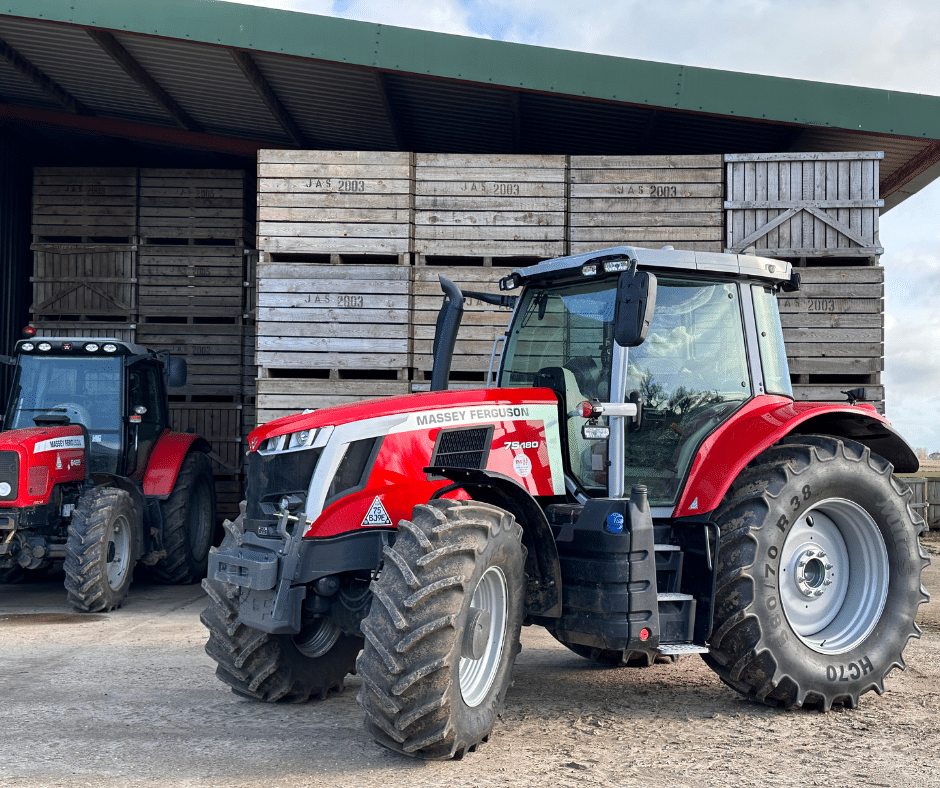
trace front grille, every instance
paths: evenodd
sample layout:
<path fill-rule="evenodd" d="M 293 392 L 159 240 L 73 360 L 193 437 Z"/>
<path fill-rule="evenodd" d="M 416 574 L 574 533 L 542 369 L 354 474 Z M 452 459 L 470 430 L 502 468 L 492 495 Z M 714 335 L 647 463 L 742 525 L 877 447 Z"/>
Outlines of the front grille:
<path fill-rule="evenodd" d="M 283 495 L 292 493 L 306 496 L 311 479 L 322 450 L 320 448 L 263 455 L 257 452 L 251 452 L 248 456 L 247 493 L 247 520 L 277 520 L 273 514 L 265 514 L 261 504 L 275 502 Z"/>
<path fill-rule="evenodd" d="M 430 463 L 431 467 L 441 467 L 471 469 L 485 469 L 491 442 L 492 426 L 478 428 L 445 430 L 439 433 L 436 446 Z"/>
<path fill-rule="evenodd" d="M 19 465 L 17 452 L 13 451 L 0 451 L 0 483 L 4 482 L 10 485 L 11 491 L 5 495 L 0 495 L 0 501 L 7 501 L 16 500 L 18 493 L 18 481 Z"/>

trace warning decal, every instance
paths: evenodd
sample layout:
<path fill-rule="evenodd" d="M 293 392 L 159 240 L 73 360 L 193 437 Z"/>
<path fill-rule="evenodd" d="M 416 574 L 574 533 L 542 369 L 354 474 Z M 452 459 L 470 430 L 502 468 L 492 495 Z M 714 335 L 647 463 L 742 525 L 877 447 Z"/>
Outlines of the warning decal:
<path fill-rule="evenodd" d="M 371 505 L 362 522 L 362 526 L 391 526 L 392 522 L 385 509 L 380 498 L 376 496 Z"/>

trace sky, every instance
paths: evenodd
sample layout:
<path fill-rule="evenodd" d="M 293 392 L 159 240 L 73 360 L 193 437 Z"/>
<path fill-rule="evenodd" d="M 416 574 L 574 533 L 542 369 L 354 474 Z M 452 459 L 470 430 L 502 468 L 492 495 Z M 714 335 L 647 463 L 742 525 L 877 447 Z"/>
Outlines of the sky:
<path fill-rule="evenodd" d="M 400 26 L 623 57 L 940 96 L 940 4 L 934 0 L 826 0 L 649 0 L 572 4 L 571 0 L 236 0 L 250 4 Z M 940 294 L 940 179 L 880 217 L 880 235 L 885 273 L 885 359 L 886 413 L 892 423 L 913 446 L 940 452 L 940 322 L 935 305 Z"/>

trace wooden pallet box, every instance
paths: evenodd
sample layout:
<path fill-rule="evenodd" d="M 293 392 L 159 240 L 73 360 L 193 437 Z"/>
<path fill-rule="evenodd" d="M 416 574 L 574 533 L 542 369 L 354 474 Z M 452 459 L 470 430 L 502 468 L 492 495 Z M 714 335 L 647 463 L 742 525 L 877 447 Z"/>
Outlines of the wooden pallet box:
<path fill-rule="evenodd" d="M 884 318 L 883 313 L 884 269 L 879 266 L 799 267 L 802 284 L 799 292 L 777 294 L 791 377 L 797 399 L 846 400 L 841 391 L 864 386 L 871 401 L 883 402 L 883 389 L 880 385 L 880 374 L 884 367 Z"/>
<path fill-rule="evenodd" d="M 32 233 L 36 242 L 132 242 L 137 234 L 137 170 L 133 168 L 70 168 L 36 167 L 33 172 Z"/>
<path fill-rule="evenodd" d="M 138 257 L 137 246 L 132 244 L 54 244 L 36 243 L 31 246 L 33 257 L 33 302 L 30 309 L 34 320 L 60 319 L 120 323 L 133 322 L 137 312 L 137 273 Z"/>
<path fill-rule="evenodd" d="M 566 250 L 566 158 L 562 156 L 505 155 L 415 154 L 415 252 L 421 255 L 501 257 L 528 256 L 548 258 L 565 255 Z"/>
<path fill-rule="evenodd" d="M 882 152 L 830 152 L 824 153 L 733 154 L 724 155 L 726 171 L 726 251 L 739 252 L 753 246 L 757 254 L 787 258 L 812 257 L 876 257 L 882 253 L 878 230 L 879 209 L 884 206 L 879 196 L 879 161 L 884 157 Z"/>
<path fill-rule="evenodd" d="M 350 403 L 373 398 L 406 395 L 410 390 L 410 382 L 401 380 L 343 379 L 323 378 L 263 378 L 258 380 L 257 411 L 257 424 L 260 425 L 277 418 L 301 412 Z"/>
<path fill-rule="evenodd" d="M 253 223 L 247 199 L 246 174 L 244 170 L 158 169 L 140 169 L 139 224 L 142 243 L 157 243 L 166 238 L 211 240 L 242 244 L 253 242 Z"/>
<path fill-rule="evenodd" d="M 411 339 L 408 325 L 411 293 L 411 267 L 395 265 L 351 265 L 335 266 L 298 263 L 270 263 L 262 261 L 259 265 L 258 287 L 257 363 L 262 369 L 377 370 L 407 370 L 411 365 Z"/>
<path fill-rule="evenodd" d="M 430 379 L 430 374 L 433 370 L 433 344 L 437 318 L 443 302 L 443 295 L 438 276 L 443 276 L 457 284 L 461 290 L 499 294 L 498 280 L 514 271 L 512 267 L 418 266 L 414 270 L 414 303 L 411 322 L 414 340 L 414 366 L 416 370 L 416 380 Z M 464 313 L 454 350 L 451 371 L 454 382 L 470 379 L 478 385 L 483 385 L 493 357 L 494 342 L 504 335 L 511 315 L 511 309 L 497 307 L 472 298 L 465 298 Z"/>
<path fill-rule="evenodd" d="M 227 403 L 240 403 L 244 392 L 243 369 L 243 338 L 244 326 L 240 323 L 188 322 L 184 319 L 174 322 L 151 322 L 145 317 L 137 328 L 138 343 L 155 350 L 165 350 L 187 361 L 187 381 L 185 387 L 169 392 L 174 399 L 183 398 L 189 402 L 209 401 Z"/>
<path fill-rule="evenodd" d="M 140 249 L 138 282 L 140 312 L 147 315 L 172 314 L 226 315 L 243 316 L 246 308 L 246 259 L 250 250 L 234 246 L 143 245 Z"/>
<path fill-rule="evenodd" d="M 390 255 L 404 256 L 411 252 L 414 167 L 414 154 L 402 152 L 311 151 L 260 150 L 258 158 L 258 248 L 269 253 L 311 254 Z"/>
<path fill-rule="evenodd" d="M 242 469 L 245 450 L 247 446 L 242 436 L 242 405 L 223 403 L 174 403 L 170 403 L 170 416 L 171 428 L 177 432 L 194 432 L 210 442 L 213 452 L 219 459 L 213 459 L 213 472 L 220 474 L 234 474 Z"/>
<path fill-rule="evenodd" d="M 569 164 L 569 236 L 570 254 L 577 254 L 620 245 L 656 248 L 672 246 L 678 249 L 717 252 L 722 250 L 723 229 L 723 173 L 721 155 L 693 156 L 571 156 Z"/>

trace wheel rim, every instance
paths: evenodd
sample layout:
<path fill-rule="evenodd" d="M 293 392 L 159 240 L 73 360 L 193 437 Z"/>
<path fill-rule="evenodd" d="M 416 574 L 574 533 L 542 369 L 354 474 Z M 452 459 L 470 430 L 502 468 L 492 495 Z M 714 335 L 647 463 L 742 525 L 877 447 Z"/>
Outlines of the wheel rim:
<path fill-rule="evenodd" d="M 837 654 L 849 651 L 869 635 L 877 623 L 884 608 L 889 582 L 889 562 L 884 540 L 877 524 L 870 514 L 856 503 L 843 499 L 829 499 L 817 503 L 795 522 L 786 539 L 781 554 L 780 592 L 783 610 L 790 626 L 803 643 L 819 653 Z"/>
<path fill-rule="evenodd" d="M 204 483 L 198 485 L 195 500 L 191 503 L 189 513 L 189 535 L 194 559 L 198 562 L 202 560 L 208 552 L 212 523 L 210 523 L 211 515 L 208 492 Z"/>
<path fill-rule="evenodd" d="M 122 515 L 116 518 L 111 527 L 108 538 L 106 549 L 106 562 L 108 583 L 113 590 L 119 589 L 123 583 L 127 574 L 130 562 L 130 525 L 126 517 Z"/>
<path fill-rule="evenodd" d="M 335 644 L 340 637 L 341 631 L 339 627 L 331 617 L 320 617 L 313 620 L 302 628 L 300 633 L 294 637 L 294 644 L 303 655 L 309 658 L 319 657 L 328 652 Z"/>
<path fill-rule="evenodd" d="M 508 606 L 508 595 L 506 578 L 501 569 L 494 566 L 486 570 L 477 585 L 470 602 L 471 610 L 484 611 L 478 618 L 485 625 L 481 635 L 486 641 L 477 645 L 483 653 L 476 659 L 464 656 L 460 658 L 458 671 L 460 691 L 466 706 L 475 707 L 482 703 L 494 681 L 500 665 L 505 637 Z"/>

